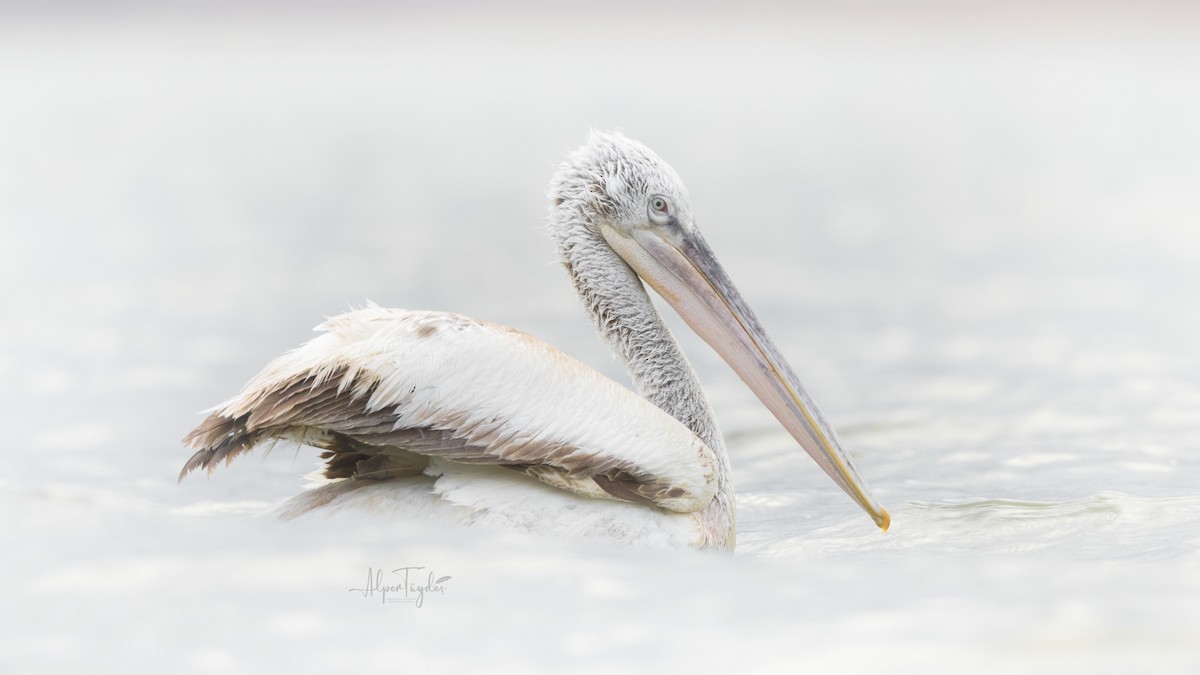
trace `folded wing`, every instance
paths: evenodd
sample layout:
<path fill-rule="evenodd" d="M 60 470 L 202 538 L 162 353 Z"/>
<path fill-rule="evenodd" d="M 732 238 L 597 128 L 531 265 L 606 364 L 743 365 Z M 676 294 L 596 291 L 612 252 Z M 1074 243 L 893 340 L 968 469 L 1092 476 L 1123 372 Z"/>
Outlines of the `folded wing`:
<path fill-rule="evenodd" d="M 632 392 L 542 342 L 509 328 L 446 313 L 391 310 L 372 307 L 332 318 L 317 329 L 324 334 L 271 363 L 234 398 L 218 407 L 183 441 L 196 451 L 179 476 L 201 468 L 209 470 L 271 440 L 288 440 L 324 449 L 326 477 L 354 481 L 389 480 L 423 472 L 430 458 L 459 463 L 492 465 L 526 474 L 548 484 L 586 496 L 648 503 L 677 512 L 699 511 L 712 499 L 716 488 L 716 460 L 711 451 L 684 425 Z"/>

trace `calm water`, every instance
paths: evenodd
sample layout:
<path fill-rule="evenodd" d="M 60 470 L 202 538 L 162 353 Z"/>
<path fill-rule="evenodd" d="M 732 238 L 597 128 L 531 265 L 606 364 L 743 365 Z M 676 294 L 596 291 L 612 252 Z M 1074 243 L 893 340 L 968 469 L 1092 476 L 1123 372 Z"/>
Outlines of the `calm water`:
<path fill-rule="evenodd" d="M 0 32 L 0 307 L 8 322 L 0 343 L 0 404 L 9 434 L 0 488 L 3 613 L 0 658 L 6 672 L 118 671 L 229 672 L 346 667 L 377 673 L 454 663 L 522 673 L 526 664 L 600 671 L 618 663 L 818 672 L 1195 672 L 1200 645 L 1200 264 L 1200 44 L 1195 16 L 1005 17 L 644 17 L 624 23 L 538 15 L 512 20 L 364 14 L 281 21 L 277 16 L 55 19 L 7 17 Z M 295 492 L 316 453 L 280 451 L 176 484 L 184 433 L 274 355 L 304 340 L 320 318 L 363 303 L 452 310 L 513 325 L 558 345 L 614 377 L 625 377 L 593 335 L 543 233 L 544 187 L 554 164 L 593 128 L 620 128 L 659 151 L 688 182 L 705 235 L 841 434 L 894 524 L 885 536 L 825 478 L 711 352 L 678 329 L 710 392 L 733 456 L 740 514 L 737 557 L 627 550 L 338 516 L 282 524 L 258 514 Z M 410 566 L 450 578 L 419 607 L 361 595 L 369 569 Z"/>

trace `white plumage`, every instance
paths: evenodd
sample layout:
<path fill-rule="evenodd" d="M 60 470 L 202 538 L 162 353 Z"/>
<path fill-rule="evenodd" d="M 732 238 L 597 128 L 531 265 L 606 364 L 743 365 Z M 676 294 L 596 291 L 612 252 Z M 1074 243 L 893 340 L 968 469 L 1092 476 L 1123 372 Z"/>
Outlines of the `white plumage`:
<path fill-rule="evenodd" d="M 372 306 L 327 320 L 319 337 L 273 361 L 235 397 L 219 407 L 184 441 L 198 450 L 182 471 L 212 467 L 273 438 L 322 447 L 330 483 L 296 497 L 287 508 L 292 516 L 314 509 L 370 508 L 375 513 L 520 528 L 561 535 L 598 537 L 669 546 L 733 547 L 734 506 L 727 454 L 698 380 L 651 303 L 638 276 L 651 283 L 738 372 L 831 476 L 886 529 L 887 514 L 870 499 L 832 432 L 695 230 L 686 191 L 672 169 L 646 148 L 615 133 L 595 135 L 559 169 L 551 185 L 551 226 L 570 276 L 601 333 L 628 365 L 641 397 L 546 344 L 513 329 L 449 313 L 385 309 Z"/>

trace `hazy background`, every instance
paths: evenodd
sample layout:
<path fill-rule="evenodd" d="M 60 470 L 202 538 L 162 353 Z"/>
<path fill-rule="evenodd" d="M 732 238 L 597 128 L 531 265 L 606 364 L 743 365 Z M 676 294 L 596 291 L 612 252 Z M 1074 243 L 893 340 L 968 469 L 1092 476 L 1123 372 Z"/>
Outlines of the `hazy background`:
<path fill-rule="evenodd" d="M 918 3 L 902 11 L 884 3 L 774 5 L 526 3 L 500 10 L 484 4 L 150 3 L 14 3 L 0 8 L 0 392 L 3 444 L 0 660 L 6 672 L 120 671 L 251 672 L 348 668 L 370 673 L 453 665 L 513 673 L 537 666 L 587 671 L 651 667 L 830 672 L 1193 672 L 1200 664 L 1200 309 L 1200 15 L 1186 3 Z M 272 357 L 306 339 L 320 318 L 366 303 L 456 311 L 519 327 L 626 381 L 588 324 L 544 234 L 545 185 L 555 165 L 593 129 L 618 128 L 656 149 L 687 181 L 703 233 L 841 434 L 895 524 L 885 536 L 804 456 L 722 363 L 682 327 L 677 331 L 706 385 L 731 448 L 740 507 L 737 557 L 637 551 L 351 517 L 280 523 L 258 514 L 295 492 L 317 453 L 281 451 L 175 485 L 185 433 Z M 368 570 L 410 565 L 452 576 L 446 592 L 418 609 L 353 594 Z"/>

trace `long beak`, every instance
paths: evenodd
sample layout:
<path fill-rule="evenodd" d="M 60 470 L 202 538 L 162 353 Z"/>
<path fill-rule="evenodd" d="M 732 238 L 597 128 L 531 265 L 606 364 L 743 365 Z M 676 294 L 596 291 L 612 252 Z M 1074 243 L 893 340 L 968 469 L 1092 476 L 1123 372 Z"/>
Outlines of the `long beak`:
<path fill-rule="evenodd" d="M 675 228 L 670 240 L 656 230 L 636 229 L 628 233 L 604 224 L 600 229 L 605 239 L 642 279 L 673 306 L 691 328 L 722 357 L 823 470 L 886 531 L 890 523 L 889 513 L 873 499 L 832 429 L 747 305 L 699 233 Z"/>

